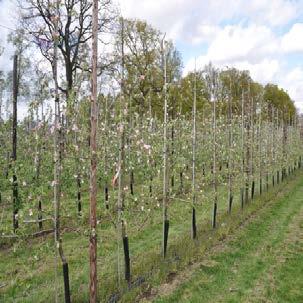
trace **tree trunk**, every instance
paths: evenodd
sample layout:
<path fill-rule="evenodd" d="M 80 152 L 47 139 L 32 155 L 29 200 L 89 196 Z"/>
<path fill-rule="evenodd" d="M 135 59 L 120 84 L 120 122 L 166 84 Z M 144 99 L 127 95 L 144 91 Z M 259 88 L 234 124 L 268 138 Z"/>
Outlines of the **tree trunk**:
<path fill-rule="evenodd" d="M 118 168 L 119 172 L 118 181 L 118 232 L 121 237 L 123 242 L 124 262 L 124 276 L 130 287 L 131 278 L 130 267 L 129 245 L 128 236 L 126 230 L 126 222 L 123 216 L 125 193 L 124 194 L 125 180 L 125 145 L 126 123 L 125 115 L 128 113 L 127 104 L 125 101 L 124 70 L 125 65 L 124 60 L 124 20 L 125 19 L 121 18 L 121 47 L 122 51 L 121 56 L 121 88 L 121 100 L 120 125 L 119 129 L 120 133 L 120 140 L 119 153 Z"/>
<path fill-rule="evenodd" d="M 196 65 L 195 67 L 194 90 L 193 103 L 193 115 L 192 122 L 193 120 L 192 139 L 192 238 L 195 239 L 196 237 L 197 232 L 196 223 L 196 211 L 195 207 L 196 201 Z"/>
<path fill-rule="evenodd" d="M 17 149 L 17 106 L 18 84 L 18 73 L 17 69 L 18 63 L 18 56 L 16 55 L 14 56 L 13 77 L 13 120 L 12 143 L 12 152 L 13 176 L 13 182 L 12 186 L 13 200 L 13 229 L 15 233 L 19 226 L 18 219 L 19 202 L 18 189 L 18 184 L 16 172 Z"/>
<path fill-rule="evenodd" d="M 232 113 L 232 109 L 231 82 L 231 78 L 230 80 L 230 92 L 228 98 L 228 190 L 228 213 L 230 214 L 232 210 L 233 197 L 232 176 L 232 158 L 233 140 L 233 136 Z"/>
<path fill-rule="evenodd" d="M 213 90 L 212 94 L 213 110 L 213 187 L 214 193 L 213 210 L 212 227 L 216 229 L 217 223 L 217 206 L 218 200 L 217 181 L 217 145 L 216 147 L 217 141 L 217 133 L 216 135 L 217 129 L 216 108 L 216 96 Z"/>
<path fill-rule="evenodd" d="M 55 243 L 59 253 L 62 263 L 64 280 L 65 300 L 66 303 L 70 303 L 70 295 L 68 273 L 68 265 L 67 261 L 63 252 L 62 242 L 60 232 L 60 208 L 61 188 L 61 184 L 60 180 L 61 176 L 61 172 L 62 148 L 63 148 L 62 141 L 62 134 L 61 130 L 62 124 L 60 120 L 61 116 L 60 115 L 59 89 L 58 82 L 58 42 L 59 33 L 58 35 L 59 12 L 59 3 L 60 2 L 56 1 L 56 15 L 54 19 L 54 25 L 56 34 L 54 37 L 54 48 L 53 71 L 53 76 L 55 84 L 55 114 L 54 137 L 54 198 L 55 216 L 54 220 L 55 226 Z M 57 296 L 56 299 L 57 302 Z"/>
<path fill-rule="evenodd" d="M 167 104 L 167 85 L 166 62 L 166 56 L 164 44 L 164 37 L 162 41 L 162 55 L 163 65 L 164 87 L 163 91 L 164 93 L 164 119 L 163 142 L 163 238 L 162 249 L 163 257 L 166 258 L 168 239 L 169 228 L 168 211 L 168 172 L 167 165 L 168 157 L 167 134 L 167 114 L 168 116 L 167 109 L 168 105 Z"/>
<path fill-rule="evenodd" d="M 90 118 L 91 122 L 90 139 L 91 164 L 90 171 L 90 241 L 89 245 L 90 265 L 90 285 L 89 289 L 90 295 L 90 303 L 97 303 L 97 241 L 96 222 L 97 188 L 97 142 L 96 138 L 97 128 L 97 69 L 98 43 L 98 0 L 94 0 L 92 10 L 92 19 L 93 17 L 92 26 L 92 81 L 91 104 L 91 109 Z"/>
<path fill-rule="evenodd" d="M 244 206 L 244 190 L 245 170 L 244 165 L 245 167 L 245 153 L 244 148 L 245 150 L 244 137 L 245 133 L 244 132 L 245 128 L 244 127 L 244 91 L 242 91 L 241 106 L 241 179 L 243 179 L 239 182 L 241 182 L 240 196 L 241 202 L 241 207 L 243 210 Z"/>

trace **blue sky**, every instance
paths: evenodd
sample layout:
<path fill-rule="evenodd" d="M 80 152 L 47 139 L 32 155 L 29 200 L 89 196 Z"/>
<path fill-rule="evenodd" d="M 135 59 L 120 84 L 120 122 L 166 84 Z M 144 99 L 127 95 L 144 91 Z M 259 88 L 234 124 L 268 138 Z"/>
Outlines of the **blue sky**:
<path fill-rule="evenodd" d="M 168 37 L 174 41 L 183 58 L 184 70 L 184 75 L 194 68 L 194 62 L 196 57 L 198 67 L 202 67 L 210 61 L 218 67 L 232 66 L 250 71 L 253 79 L 264 84 L 269 82 L 277 84 L 287 90 L 299 109 L 303 113 L 303 0 L 249 0 L 165 0 L 113 0 L 120 4 L 122 14 L 126 17 L 139 18 L 144 19 L 163 32 L 166 32 Z M 14 28 L 13 18 L 15 11 L 12 0 L 0 0 L 0 24 Z M 0 60 L 0 69 L 9 70 L 8 59 L 12 51 L 10 47 L 6 45 L 6 51 Z M 5 41 L 8 30 L 0 27 L 0 43 L 5 46 Z"/>

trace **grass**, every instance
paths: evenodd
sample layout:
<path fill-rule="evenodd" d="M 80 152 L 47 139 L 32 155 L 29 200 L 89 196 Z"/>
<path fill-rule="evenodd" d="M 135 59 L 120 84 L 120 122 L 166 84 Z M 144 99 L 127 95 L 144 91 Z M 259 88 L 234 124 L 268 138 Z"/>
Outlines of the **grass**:
<path fill-rule="evenodd" d="M 187 280 L 168 292 L 164 289 L 155 302 L 159 303 L 178 302 L 189 302 L 193 303 L 214 302 L 303 302 L 303 227 L 303 206 L 302 202 L 303 190 L 303 178 L 283 197 L 269 203 L 256 215 L 250 223 L 243 227 L 239 228 L 235 236 L 218 251 L 214 250 L 199 266 L 200 267 L 192 272 Z"/>
<path fill-rule="evenodd" d="M 121 300 L 125 302 L 133 302 L 145 299 L 150 296 L 151 284 L 155 289 L 177 272 L 186 269 L 190 263 L 199 262 L 204 252 L 218 241 L 224 239 L 231 233 L 235 232 L 241 223 L 254 212 L 261 208 L 267 200 L 274 199 L 277 193 L 284 194 L 290 191 L 302 177 L 301 173 L 296 173 L 299 175 L 286 186 L 277 187 L 267 194 L 249 204 L 245 211 L 240 212 L 238 194 L 235 198 L 233 214 L 230 218 L 226 213 L 227 205 L 227 194 L 225 186 L 220 188 L 219 221 L 221 227 L 214 231 L 210 230 L 210 222 L 212 207 L 212 200 L 206 197 L 211 195 L 211 190 L 199 198 L 201 203 L 197 206 L 199 239 L 194 243 L 190 238 L 190 230 L 191 206 L 186 195 L 178 195 L 170 204 L 171 228 L 169 238 L 169 253 L 167 259 L 163 261 L 160 254 L 162 227 L 161 222 L 161 209 L 151 207 L 151 213 L 144 212 L 129 214 L 129 231 L 133 279 L 135 284 L 143 284 L 139 287 L 134 287 L 130 292 L 122 280 L 118 284 L 117 243 L 116 230 L 106 217 L 98 217 L 102 219 L 98 229 L 99 236 L 98 255 L 99 287 L 99 297 L 102 302 L 108 301 L 114 294 L 123 293 Z M 0 302 L 49 302 L 54 300 L 55 286 L 55 264 L 53 239 L 51 236 L 37 239 L 25 240 L 22 237 L 17 241 L 0 249 L 0 286 Z M 83 219 L 77 219 L 75 214 L 70 218 L 64 220 L 63 226 L 69 226 L 72 230 L 66 230 L 63 235 L 64 250 L 69 262 L 72 302 L 87 302 L 88 294 L 88 249 L 87 214 L 88 204 L 86 196 L 83 203 L 84 210 Z M 60 301 L 63 301 L 62 277 L 61 268 L 57 267 L 58 292 Z M 62 206 L 66 210 L 73 206 L 73 201 L 65 200 Z M 119 255 L 121 260 L 121 242 L 120 244 Z M 144 218 L 148 218 L 147 223 L 143 224 Z M 124 270 L 120 269 L 122 276 Z M 226 270 L 230 264 L 226 264 Z M 239 192 L 237 187 L 235 193 Z M 141 224 L 143 228 L 138 228 Z M 243 236 L 245 241 L 245 232 Z"/>

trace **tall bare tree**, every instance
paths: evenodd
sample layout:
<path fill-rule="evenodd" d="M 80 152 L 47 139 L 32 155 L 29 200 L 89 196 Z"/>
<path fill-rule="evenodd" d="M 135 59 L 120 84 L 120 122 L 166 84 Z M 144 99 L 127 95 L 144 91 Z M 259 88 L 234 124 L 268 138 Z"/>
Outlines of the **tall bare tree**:
<path fill-rule="evenodd" d="M 91 10 L 93 3 L 91 0 L 73 0 L 59 1 L 59 9 L 58 34 L 56 31 L 53 20 L 54 15 L 55 1 L 43 0 L 19 0 L 19 4 L 22 10 L 22 20 L 21 25 L 29 39 L 38 46 L 42 54 L 51 64 L 53 60 L 52 49 L 52 38 L 54 34 L 58 35 L 58 48 L 65 72 L 65 80 L 62 84 L 58 86 L 61 92 L 65 93 L 67 98 L 73 88 L 76 71 L 79 69 L 90 71 L 89 64 L 85 59 L 89 58 L 90 46 L 90 41 L 92 37 L 92 19 Z M 110 32 L 116 15 L 115 10 L 111 0 L 102 0 L 102 12 L 100 9 L 100 17 L 97 31 Z M 107 67 L 104 65 L 99 67 L 103 69 Z"/>

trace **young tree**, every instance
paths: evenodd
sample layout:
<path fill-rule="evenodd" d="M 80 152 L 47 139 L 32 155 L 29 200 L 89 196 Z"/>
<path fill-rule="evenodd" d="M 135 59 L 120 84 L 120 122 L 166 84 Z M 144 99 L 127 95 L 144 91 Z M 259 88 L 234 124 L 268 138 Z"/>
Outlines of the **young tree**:
<path fill-rule="evenodd" d="M 193 105 L 192 122 L 193 120 L 192 137 L 192 238 L 195 239 L 196 237 L 197 230 L 196 225 L 196 211 L 195 207 L 196 201 L 196 117 L 197 89 L 196 68 L 196 62 L 195 65 L 195 71 L 194 86 Z"/>
<path fill-rule="evenodd" d="M 120 97 L 120 118 L 118 130 L 119 140 L 118 172 L 118 199 L 117 203 L 118 217 L 118 228 L 119 238 L 121 236 L 123 243 L 124 258 L 125 270 L 125 279 L 130 286 L 131 278 L 130 267 L 129 246 L 128 237 L 126 229 L 126 221 L 122 214 L 125 210 L 125 186 L 126 184 L 125 179 L 126 175 L 125 164 L 125 154 L 126 128 L 126 120 L 128 113 L 128 105 L 126 100 L 125 87 L 125 64 L 124 41 L 124 20 L 125 19 L 121 18 L 121 30 L 120 34 L 121 52 L 121 62 Z M 120 265 L 118 263 L 118 268 Z"/>
<path fill-rule="evenodd" d="M 262 126 L 263 128 L 262 121 L 262 109 L 263 111 L 262 102 L 262 98 L 260 98 L 257 109 L 258 119 L 258 138 L 259 156 L 259 191 L 260 195 L 262 194 L 263 190 L 263 157 L 262 134 Z M 266 180 L 266 185 L 268 182 L 268 180 Z"/>
<path fill-rule="evenodd" d="M 245 178 L 245 125 L 244 106 L 244 90 L 242 90 L 241 103 L 241 175 L 241 190 L 240 188 L 241 194 L 241 209 L 245 208 L 244 207 L 244 190 L 245 186 L 244 182 Z"/>
<path fill-rule="evenodd" d="M 165 35 L 162 41 L 162 51 L 164 86 L 163 90 L 164 106 L 163 110 L 164 112 L 163 146 L 163 238 L 162 249 L 163 249 L 162 253 L 164 258 L 166 257 L 168 238 L 169 230 L 168 207 L 168 151 L 168 147 L 167 140 L 168 142 L 167 133 L 168 115 L 167 92 L 167 62 L 165 42 Z"/>
<path fill-rule="evenodd" d="M 211 100 L 213 103 L 213 134 L 213 183 L 214 195 L 213 212 L 212 227 L 216 229 L 217 219 L 218 198 L 217 179 L 217 117 L 216 98 L 218 97 L 216 93 L 217 92 L 216 87 L 216 80 L 214 74 L 212 70 L 211 81 L 212 81 L 211 86 Z"/>
<path fill-rule="evenodd" d="M 90 174 L 90 241 L 89 245 L 90 263 L 90 285 L 89 289 L 90 293 L 90 303 L 97 303 L 97 238 L 96 225 L 97 221 L 96 218 L 97 196 L 97 126 L 97 119 L 98 115 L 97 110 L 97 68 L 98 46 L 98 0 L 94 0 L 92 10 L 92 79 L 91 102 L 91 114 L 90 119 L 91 123 L 90 142 L 91 161 Z"/>
<path fill-rule="evenodd" d="M 217 103 L 219 96 L 218 91 L 219 93 L 219 82 L 218 71 L 210 64 L 205 67 L 205 75 L 210 101 L 212 104 L 212 169 L 213 179 L 212 181 L 214 197 L 213 204 L 212 227 L 216 229 L 217 221 L 218 199 L 218 187 L 217 164 L 217 130 L 218 132 L 217 123 Z"/>
<path fill-rule="evenodd" d="M 18 86 L 18 56 L 14 54 L 13 76 L 13 118 L 12 141 L 12 154 L 11 158 L 13 166 L 13 183 L 12 181 L 13 187 L 12 189 L 13 193 L 13 229 L 15 233 L 19 226 L 18 216 L 18 213 L 20 205 L 18 190 L 18 184 L 16 172 L 17 149 L 17 108 Z"/>
<path fill-rule="evenodd" d="M 58 78 L 58 51 L 59 37 L 58 33 L 59 29 L 59 3 L 57 0 L 54 9 L 54 13 L 52 19 L 52 25 L 54 29 L 53 36 L 53 42 L 54 46 L 53 53 L 52 65 L 53 69 L 53 76 L 55 84 L 55 110 L 54 133 L 54 179 L 53 183 L 54 191 L 54 202 L 55 212 L 54 216 L 55 230 L 55 243 L 59 253 L 62 264 L 63 270 L 64 279 L 65 301 L 67 303 L 71 302 L 70 301 L 69 272 L 68 268 L 68 264 L 65 256 L 63 251 L 61 235 L 60 230 L 60 210 L 61 188 L 61 161 L 62 155 L 61 128 L 60 105 L 59 91 Z"/>
<path fill-rule="evenodd" d="M 232 177 L 233 171 L 233 122 L 233 118 L 232 97 L 232 82 L 231 78 L 229 78 L 230 82 L 230 87 L 228 97 L 228 213 L 230 214 L 232 210 L 233 198 L 233 175 Z"/>
<path fill-rule="evenodd" d="M 2 121 L 2 114 L 3 96 L 4 87 L 5 83 L 4 74 L 2 70 L 0 70 L 0 124 Z M 2 55 L 4 50 L 0 45 L 0 58 Z"/>

